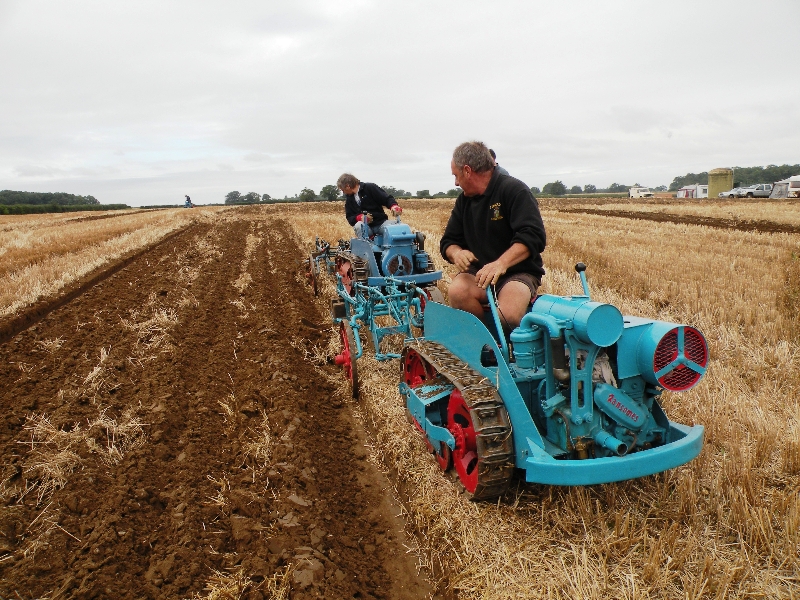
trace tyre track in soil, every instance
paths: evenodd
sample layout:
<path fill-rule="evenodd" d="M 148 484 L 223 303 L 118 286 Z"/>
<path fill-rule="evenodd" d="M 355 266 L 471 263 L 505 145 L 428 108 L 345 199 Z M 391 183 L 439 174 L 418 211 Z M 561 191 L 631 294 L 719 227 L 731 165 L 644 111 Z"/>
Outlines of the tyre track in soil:
<path fill-rule="evenodd" d="M 367 461 L 363 432 L 324 375 L 305 360 L 301 348 L 326 345 L 328 331 L 304 323 L 327 323 L 295 276 L 300 248 L 288 237 L 289 225 L 249 210 L 234 213 L 176 236 L 168 246 L 163 243 L 0 347 L 2 486 L 0 490 L 0 597 L 99 598 L 183 598 L 202 591 L 215 572 L 239 578 L 234 597 L 253 599 L 269 597 L 270 586 L 285 582 L 291 598 L 430 598 L 431 586 L 416 574 L 415 561 L 405 551 L 405 534 L 385 478 Z M 143 444 L 112 464 L 98 460 L 108 432 L 92 430 L 95 450 L 84 444 L 72 448 L 79 459 L 65 486 L 37 502 L 37 489 L 24 493 L 36 455 L 25 425 L 28 414 L 44 414 L 63 432 L 96 418 L 102 409 L 121 422 L 126 407 L 133 407 L 145 423 Z M 122 320 L 143 322 L 155 315 L 172 314 L 170 342 L 146 349 L 139 334 Z M 252 443 L 260 438 L 271 456 L 260 461 Z"/>

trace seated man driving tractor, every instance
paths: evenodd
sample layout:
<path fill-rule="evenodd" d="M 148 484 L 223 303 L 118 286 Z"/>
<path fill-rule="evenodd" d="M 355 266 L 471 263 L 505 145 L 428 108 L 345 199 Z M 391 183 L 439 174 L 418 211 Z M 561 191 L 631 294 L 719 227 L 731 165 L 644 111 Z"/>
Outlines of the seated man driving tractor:
<path fill-rule="evenodd" d="M 362 229 L 365 225 L 369 228 L 368 235 L 370 237 L 380 233 L 381 227 L 387 219 L 383 207 L 389 208 L 394 214 L 399 214 L 403 211 L 394 198 L 377 185 L 373 183 L 361 182 L 353 175 L 348 172 L 340 176 L 337 182 L 337 186 L 345 194 L 345 204 L 346 220 L 354 227 L 355 237 L 362 238 Z M 361 222 L 366 212 L 367 224 Z"/>
<path fill-rule="evenodd" d="M 546 244 L 545 230 L 536 200 L 523 182 L 499 172 L 488 147 L 480 141 L 462 143 L 454 150 L 451 168 L 456 183 L 463 191 L 457 199 L 441 240 L 440 250 L 443 257 L 458 267 L 460 272 L 452 281 L 449 292 L 451 306 L 473 314 L 481 319 L 488 300 L 486 289 L 489 285 L 495 285 L 500 316 L 506 334 L 516 327 L 526 313 L 545 273 L 541 256 Z"/>

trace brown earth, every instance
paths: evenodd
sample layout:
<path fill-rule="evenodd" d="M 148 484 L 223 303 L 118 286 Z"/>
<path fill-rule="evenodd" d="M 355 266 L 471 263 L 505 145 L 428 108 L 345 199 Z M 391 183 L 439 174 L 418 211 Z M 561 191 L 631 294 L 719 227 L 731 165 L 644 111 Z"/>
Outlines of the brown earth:
<path fill-rule="evenodd" d="M 580 208 L 560 208 L 558 212 L 588 214 L 644 220 L 682 224 L 702 225 L 716 228 L 765 233 L 800 233 L 800 227 L 794 225 L 763 220 L 743 220 L 668 213 Z"/>
<path fill-rule="evenodd" d="M 368 459 L 363 429 L 319 360 L 310 359 L 329 339 L 329 317 L 313 303 L 310 291 L 297 277 L 297 261 L 304 254 L 291 237 L 288 223 L 245 209 L 188 229 L 143 253 L 50 312 L 0 346 L 0 454 L 0 598 L 184 598 L 199 594 L 230 598 L 429 598 L 433 590 L 406 549 L 403 523 L 386 479 Z"/>

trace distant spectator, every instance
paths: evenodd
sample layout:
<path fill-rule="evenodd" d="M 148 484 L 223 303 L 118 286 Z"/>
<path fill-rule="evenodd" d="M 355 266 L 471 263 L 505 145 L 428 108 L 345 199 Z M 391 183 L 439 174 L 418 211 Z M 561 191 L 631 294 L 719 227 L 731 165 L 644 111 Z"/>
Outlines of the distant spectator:
<path fill-rule="evenodd" d="M 505 175 L 509 175 L 509 172 L 504 168 L 499 165 L 496 160 L 496 154 L 494 150 L 493 149 L 489 149 L 489 151 L 491 155 L 494 162 L 495 171 L 501 174 Z"/>

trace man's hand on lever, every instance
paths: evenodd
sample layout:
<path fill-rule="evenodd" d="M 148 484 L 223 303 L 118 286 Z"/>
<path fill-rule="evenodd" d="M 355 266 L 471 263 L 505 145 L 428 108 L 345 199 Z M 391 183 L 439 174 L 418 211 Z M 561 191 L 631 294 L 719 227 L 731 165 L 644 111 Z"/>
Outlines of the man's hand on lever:
<path fill-rule="evenodd" d="M 477 285 L 483 289 L 485 289 L 490 285 L 495 285 L 498 281 L 507 271 L 507 267 L 499 260 L 487 264 L 477 272 L 475 276 Z"/>

